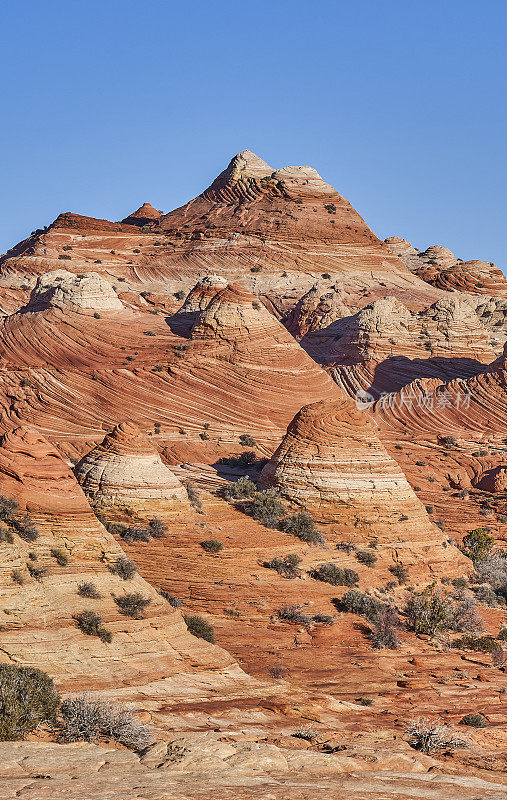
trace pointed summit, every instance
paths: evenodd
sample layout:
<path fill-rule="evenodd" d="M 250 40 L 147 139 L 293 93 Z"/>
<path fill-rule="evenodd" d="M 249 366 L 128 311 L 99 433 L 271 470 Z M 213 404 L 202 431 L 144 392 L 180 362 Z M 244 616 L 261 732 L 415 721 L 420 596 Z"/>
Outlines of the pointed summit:
<path fill-rule="evenodd" d="M 231 160 L 228 166 L 217 177 L 210 186 L 208 191 L 218 191 L 231 184 L 247 178 L 254 178 L 258 179 L 272 175 L 276 171 L 249 149 L 235 155 Z"/>
<path fill-rule="evenodd" d="M 162 212 L 157 210 L 149 203 L 145 202 L 135 211 L 121 221 L 123 223 L 141 226 L 151 221 L 159 219 L 162 215 Z"/>

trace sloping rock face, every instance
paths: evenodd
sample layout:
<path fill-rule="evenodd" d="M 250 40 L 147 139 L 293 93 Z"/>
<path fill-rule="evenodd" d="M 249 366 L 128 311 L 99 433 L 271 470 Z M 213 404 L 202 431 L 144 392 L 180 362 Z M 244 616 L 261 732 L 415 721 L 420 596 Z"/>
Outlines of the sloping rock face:
<path fill-rule="evenodd" d="M 103 442 L 86 455 L 75 467 L 75 475 L 86 494 L 95 504 L 107 506 L 126 506 L 155 512 L 166 512 L 176 509 L 189 509 L 189 505 L 186 490 L 170 470 L 163 463 L 158 453 L 153 446 L 137 427 L 131 423 L 122 423 L 104 438 Z"/>
<path fill-rule="evenodd" d="M 455 567 L 465 562 L 457 550 L 443 557 L 441 532 L 431 525 L 424 508 L 412 490 L 401 470 L 382 445 L 369 418 L 345 398 L 334 402 L 324 401 L 303 407 L 290 424 L 284 439 L 261 474 L 261 486 L 276 487 L 282 496 L 309 512 L 320 522 L 333 524 L 341 533 L 349 531 L 351 540 L 367 541 L 373 537 L 381 544 L 409 550 L 413 554 L 426 548 L 425 562 L 430 564 L 434 558 Z"/>
<path fill-rule="evenodd" d="M 188 294 L 180 310 L 180 313 L 190 313 L 203 311 L 207 308 L 211 301 L 219 291 L 226 288 L 228 284 L 227 280 L 221 276 L 217 275 L 211 275 L 204 278 L 195 285 Z"/>
<path fill-rule="evenodd" d="M 486 470 L 478 479 L 475 483 L 476 487 L 484 491 L 491 493 L 502 493 L 507 492 L 507 465 L 500 465 L 490 470 Z"/>
<path fill-rule="evenodd" d="M 377 300 L 352 317 L 321 332 L 320 338 L 306 339 L 304 343 L 311 355 L 327 363 L 337 383 L 351 395 L 362 389 L 377 393 L 396 391 L 416 378 L 437 377 L 444 379 L 474 375 L 484 370 L 484 365 L 492 362 L 496 355 L 486 331 L 468 303 L 455 297 L 445 299 L 418 313 L 412 312 L 393 296 Z"/>
<path fill-rule="evenodd" d="M 326 287 L 317 284 L 308 291 L 288 314 L 284 320 L 286 327 L 296 339 L 301 340 L 307 334 L 327 328 L 331 324 L 351 315 L 351 313 L 344 300 L 344 294 L 339 285 Z"/>

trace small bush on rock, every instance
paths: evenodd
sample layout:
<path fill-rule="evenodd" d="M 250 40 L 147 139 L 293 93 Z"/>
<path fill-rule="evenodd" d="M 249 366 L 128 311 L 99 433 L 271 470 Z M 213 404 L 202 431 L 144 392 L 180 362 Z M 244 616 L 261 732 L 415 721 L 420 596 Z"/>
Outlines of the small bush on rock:
<path fill-rule="evenodd" d="M 409 595 L 405 608 L 408 622 L 415 632 L 421 634 L 433 635 L 437 632 L 445 630 L 466 631 L 475 631 L 480 629 L 481 625 L 476 613 L 475 603 L 472 598 L 464 597 L 454 598 L 438 589 L 432 584 L 419 593 L 413 592 Z"/>
<path fill-rule="evenodd" d="M 370 550 L 356 550 L 355 555 L 358 561 L 366 566 L 373 567 L 377 561 L 377 555 Z"/>
<path fill-rule="evenodd" d="M 94 743 L 103 740 L 112 740 L 128 748 L 139 752 L 144 750 L 154 742 L 154 737 L 150 727 L 137 720 L 131 708 L 114 704 L 108 701 L 93 700 L 85 694 L 78 697 L 64 700 L 60 708 L 60 713 L 55 727 L 57 734 L 58 741 L 64 743 L 83 741 Z"/>
<path fill-rule="evenodd" d="M 297 605 L 285 605 L 276 612 L 278 618 L 283 621 L 293 624 L 302 625 L 305 627 L 309 627 L 312 621 L 309 615 L 308 615 L 301 610 L 301 606 Z"/>
<path fill-rule="evenodd" d="M 214 629 L 212 625 L 200 615 L 184 615 L 184 619 L 188 629 L 191 634 L 198 638 L 201 638 L 211 643 L 215 643 L 215 638 Z"/>
<path fill-rule="evenodd" d="M 165 590 L 158 589 L 158 593 L 174 608 L 179 608 L 183 605 L 183 601 Z"/>
<path fill-rule="evenodd" d="M 99 637 L 103 642 L 109 643 L 112 639 L 112 633 L 103 626 L 101 616 L 90 610 L 84 610 L 73 616 L 73 617 L 81 631 L 87 635 Z"/>
<path fill-rule="evenodd" d="M 64 551 L 54 548 L 50 550 L 50 554 L 57 562 L 61 566 L 66 566 L 69 560 L 69 556 Z"/>
<path fill-rule="evenodd" d="M 150 535 L 154 538 L 165 538 L 168 530 L 168 525 L 158 518 L 153 518 L 149 523 L 149 531 Z"/>
<path fill-rule="evenodd" d="M 239 438 L 239 440 L 242 446 L 248 447 L 252 447 L 256 446 L 256 441 L 251 435 L 247 434 L 241 434 Z"/>
<path fill-rule="evenodd" d="M 383 605 L 381 601 L 371 596 L 356 589 L 351 589 L 339 600 L 334 601 L 339 610 L 363 616 L 372 621 L 376 619 L 378 611 Z"/>
<path fill-rule="evenodd" d="M 408 742 L 411 747 L 426 754 L 432 754 L 439 751 L 470 747 L 468 741 L 456 735 L 450 727 L 440 721 L 431 721 L 424 718 L 419 720 L 410 722 L 404 731 L 408 734 Z"/>
<path fill-rule="evenodd" d="M 275 490 L 267 489 L 256 493 L 247 505 L 246 510 L 253 518 L 265 526 L 274 528 L 278 527 L 280 520 L 285 515 L 285 507 Z"/>
<path fill-rule="evenodd" d="M 119 596 L 114 597 L 115 602 L 121 614 L 137 619 L 142 618 L 142 614 L 152 601 L 150 598 L 146 598 L 139 592 L 135 592 Z"/>
<path fill-rule="evenodd" d="M 109 568 L 110 572 L 118 576 L 123 580 L 131 580 L 137 572 L 137 566 L 133 561 L 124 556 L 120 556 Z"/>
<path fill-rule="evenodd" d="M 22 519 L 15 519 L 13 523 L 20 538 L 28 542 L 32 542 L 38 539 L 40 535 L 38 530 L 29 515 L 25 515 Z"/>
<path fill-rule="evenodd" d="M 298 566 L 302 559 L 296 554 L 289 554 L 285 556 L 278 556 L 263 564 L 264 567 L 275 570 L 281 576 L 288 579 L 293 579 L 299 576 L 300 572 Z"/>
<path fill-rule="evenodd" d="M 135 526 L 128 526 L 122 530 L 120 534 L 120 538 L 124 541 L 129 543 L 140 542 L 151 542 L 151 536 L 149 531 L 147 528 Z"/>
<path fill-rule="evenodd" d="M 462 540 L 462 552 L 475 563 L 476 562 L 482 561 L 488 557 L 494 544 L 494 538 L 487 533 L 482 528 L 478 528 L 469 532 Z"/>
<path fill-rule="evenodd" d="M 399 562 L 397 562 L 388 568 L 391 573 L 397 578 L 399 585 L 405 584 L 408 580 L 409 576 L 409 572 L 407 568 Z"/>
<path fill-rule="evenodd" d="M 373 627 L 370 635 L 373 649 L 382 649 L 384 648 L 395 649 L 399 648 L 399 639 L 397 635 L 397 630 L 400 626 L 400 621 L 396 611 L 392 606 L 382 605 L 376 612 Z"/>
<path fill-rule="evenodd" d="M 256 486 L 251 479 L 246 476 L 242 476 L 236 481 L 227 485 L 223 491 L 224 498 L 229 501 L 241 500 L 253 497 L 257 491 Z"/>
<path fill-rule="evenodd" d="M 313 517 L 305 511 L 300 511 L 295 514 L 283 518 L 280 523 L 280 528 L 287 533 L 295 536 L 308 544 L 317 545 L 325 545 L 325 539 L 321 533 L 317 530 Z"/>
<path fill-rule="evenodd" d="M 341 585 L 346 586 L 355 586 L 359 581 L 359 576 L 356 571 L 348 568 L 342 568 L 331 562 L 326 562 L 310 572 L 311 577 L 335 586 Z"/>
<path fill-rule="evenodd" d="M 2 527 L 0 527 L 0 543 L 4 543 L 11 544 L 14 542 L 14 537 L 11 531 L 6 528 Z"/>
<path fill-rule="evenodd" d="M 39 723 L 52 722 L 55 718 L 60 703 L 60 699 L 52 680 L 47 674 L 37 669 L 28 667 L 20 667 L 9 664 L 0 664 L 0 741 L 11 741 L 21 739 L 36 728 Z"/>
<path fill-rule="evenodd" d="M 83 582 L 78 585 L 77 590 L 77 594 L 83 597 L 94 599 L 100 599 L 102 596 L 98 591 L 95 585 L 91 582 Z"/>
<path fill-rule="evenodd" d="M 466 715 L 460 720 L 460 724 L 477 728 L 484 728 L 488 726 L 488 723 L 483 714 L 471 713 Z"/>
<path fill-rule="evenodd" d="M 207 553 L 212 554 L 216 554 L 220 552 L 223 548 L 223 543 L 215 539 L 207 540 L 200 543 L 203 550 Z"/>

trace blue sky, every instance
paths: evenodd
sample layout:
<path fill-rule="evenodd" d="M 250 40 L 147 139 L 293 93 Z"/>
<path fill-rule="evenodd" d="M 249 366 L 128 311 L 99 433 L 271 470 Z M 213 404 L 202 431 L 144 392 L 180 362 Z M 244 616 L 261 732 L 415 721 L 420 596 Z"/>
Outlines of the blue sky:
<path fill-rule="evenodd" d="M 250 148 L 276 168 L 291 164 L 310 164 L 349 199 L 379 236 L 402 235 L 421 249 L 432 243 L 447 244 L 460 258 L 484 258 L 507 268 L 507 242 L 505 213 L 506 69 L 505 42 L 507 6 L 503 0 L 389 1 L 356 0 L 207 2 L 87 0 L 29 0 L 1 5 L 2 122 L 0 126 L 0 253 L 65 210 L 117 220 L 146 200 L 167 212 L 199 193 L 239 150 Z"/>

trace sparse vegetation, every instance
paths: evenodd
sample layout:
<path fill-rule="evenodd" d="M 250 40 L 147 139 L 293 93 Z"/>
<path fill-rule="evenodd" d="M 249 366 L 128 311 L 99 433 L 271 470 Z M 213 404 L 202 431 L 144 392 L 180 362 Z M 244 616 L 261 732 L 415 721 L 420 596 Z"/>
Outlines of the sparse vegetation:
<path fill-rule="evenodd" d="M 477 713 L 469 713 L 460 720 L 460 724 L 477 728 L 484 728 L 488 726 L 488 723 L 483 714 Z"/>
<path fill-rule="evenodd" d="M 29 515 L 26 515 L 20 519 L 14 519 L 13 524 L 19 536 L 25 541 L 32 542 L 38 539 L 40 535 L 38 530 Z"/>
<path fill-rule="evenodd" d="M 185 486 L 188 498 L 191 505 L 196 511 L 201 512 L 202 510 L 202 504 L 199 493 L 189 481 Z"/>
<path fill-rule="evenodd" d="M 474 562 L 482 561 L 487 558 L 490 554 L 494 544 L 494 538 L 487 533 L 482 527 L 471 531 L 463 537 L 462 544 L 462 552 Z"/>
<path fill-rule="evenodd" d="M 212 625 L 200 615 L 184 615 L 185 622 L 190 633 L 195 636 L 211 643 L 215 643 L 215 638 L 214 629 Z"/>
<path fill-rule="evenodd" d="M 108 643 L 112 641 L 112 633 L 102 625 L 102 617 L 95 612 L 90 610 L 84 610 L 73 616 L 73 617 L 81 631 L 87 635 L 99 637 L 103 642 Z"/>
<path fill-rule="evenodd" d="M 69 558 L 68 554 L 61 550 L 53 547 L 50 551 L 50 555 L 57 561 L 58 565 L 62 566 L 66 566 L 68 564 Z"/>
<path fill-rule="evenodd" d="M 94 700 L 89 696 L 84 694 L 75 698 L 69 698 L 63 701 L 55 727 L 58 741 L 64 743 L 83 741 L 95 743 L 101 740 L 112 740 L 132 750 L 141 752 L 154 742 L 154 737 L 150 727 L 140 722 L 129 707 L 114 704 L 109 701 Z"/>
<path fill-rule="evenodd" d="M 313 517 L 308 513 L 304 511 L 300 511 L 295 514 L 290 515 L 282 519 L 280 523 L 281 530 L 292 535 L 309 544 L 316 545 L 324 545 L 325 541 L 324 537 L 317 529 Z"/>
<path fill-rule="evenodd" d="M 433 583 L 419 593 L 413 592 L 409 595 L 405 608 L 408 623 L 415 632 L 421 634 L 434 635 L 437 631 L 452 630 L 461 632 L 467 631 L 471 632 L 480 630 L 481 624 L 476 612 L 476 603 L 472 598 L 460 595 L 457 599 L 436 588 Z"/>
<path fill-rule="evenodd" d="M 253 497 L 257 491 L 255 485 L 251 479 L 246 476 L 242 476 L 236 481 L 227 485 L 223 491 L 224 498 L 229 501 L 241 500 Z"/>
<path fill-rule="evenodd" d="M 247 451 L 236 456 L 220 457 L 219 463 L 225 466 L 242 469 L 246 469 L 254 464 L 256 460 L 256 455 L 254 451 Z"/>
<path fill-rule="evenodd" d="M 161 538 L 165 538 L 168 530 L 167 524 L 163 522 L 160 518 L 152 518 L 149 523 L 149 532 L 152 537 L 156 539 Z"/>
<path fill-rule="evenodd" d="M 290 674 L 289 670 L 280 665 L 276 665 L 268 668 L 268 673 L 273 679 L 278 680 L 286 678 Z"/>
<path fill-rule="evenodd" d="M 239 438 L 240 444 L 245 447 L 255 447 L 257 443 L 256 442 L 256 441 L 251 435 L 247 434 L 241 434 Z"/>
<path fill-rule="evenodd" d="M 310 574 L 312 578 L 328 583 L 335 586 L 341 585 L 346 586 L 355 586 L 359 581 L 359 576 L 357 572 L 349 568 L 342 568 L 332 562 L 327 562 L 312 570 Z"/>
<path fill-rule="evenodd" d="M 281 620 L 293 624 L 301 625 L 305 627 L 309 627 L 312 621 L 310 616 L 301 610 L 301 605 L 284 605 L 282 608 L 277 610 L 276 615 Z"/>
<path fill-rule="evenodd" d="M 295 738 L 297 738 L 312 742 L 317 736 L 316 732 L 308 726 L 304 725 L 299 725 L 296 731 L 291 735 Z"/>
<path fill-rule="evenodd" d="M 247 512 L 256 520 L 268 527 L 277 528 L 281 519 L 285 513 L 285 507 L 275 490 L 271 489 L 256 492 L 246 507 Z"/>
<path fill-rule="evenodd" d="M 143 596 L 140 592 L 135 592 L 131 593 L 128 593 L 121 596 L 115 596 L 114 599 L 120 613 L 124 615 L 137 619 L 142 618 L 142 614 L 151 603 L 152 600 Z"/>
<path fill-rule="evenodd" d="M 298 577 L 301 571 L 297 568 L 302 559 L 296 554 L 287 554 L 289 555 L 273 557 L 270 561 L 262 563 L 264 567 L 275 570 L 281 576 L 288 579 L 293 579 Z"/>
<path fill-rule="evenodd" d="M 433 721 L 423 718 L 416 721 L 410 722 L 406 728 L 404 733 L 408 734 L 408 742 L 411 747 L 426 754 L 431 754 L 445 750 L 452 750 L 469 747 L 469 742 L 455 734 L 451 728 L 440 720 Z"/>
<path fill-rule="evenodd" d="M 37 669 L 29 667 L 21 667 L 10 664 L 0 664 L 0 741 L 10 741 L 22 739 L 41 723 L 51 722 L 55 720 L 60 701 L 59 695 L 54 686 L 52 679 L 45 673 Z"/>
<path fill-rule="evenodd" d="M 356 550 L 355 555 L 358 561 L 366 566 L 373 567 L 377 561 L 377 555 L 371 550 Z"/>
<path fill-rule="evenodd" d="M 133 561 L 124 556 L 120 556 L 109 568 L 110 572 L 118 576 L 123 580 L 131 580 L 137 572 L 137 566 Z"/>
<path fill-rule="evenodd" d="M 33 564 L 27 561 L 27 568 L 29 573 L 31 577 L 40 582 L 44 576 L 45 577 L 48 573 L 47 568 L 41 567 L 37 567 Z"/>
<path fill-rule="evenodd" d="M 151 534 L 147 528 L 139 526 L 129 526 L 123 528 L 120 533 L 120 538 L 127 543 L 142 542 L 146 543 L 151 541 Z"/>
<path fill-rule="evenodd" d="M 14 537 L 11 531 L 6 528 L 2 527 L 0 527 L 0 543 L 5 543 L 12 544 L 14 541 Z"/>
<path fill-rule="evenodd" d="M 205 540 L 200 543 L 203 550 L 207 553 L 212 554 L 216 554 L 220 552 L 223 548 L 223 543 L 218 540 L 214 539 Z"/>
<path fill-rule="evenodd" d="M 396 563 L 388 567 L 389 572 L 395 577 L 396 577 L 400 586 L 407 583 L 409 576 L 409 572 L 407 568 L 400 562 L 396 562 Z"/>
<path fill-rule="evenodd" d="M 93 582 L 86 581 L 79 584 L 76 591 L 78 595 L 84 597 L 92 599 L 99 599 L 102 597 L 98 590 Z"/>
<path fill-rule="evenodd" d="M 11 577 L 14 583 L 19 584 L 17 585 L 22 585 L 25 583 L 25 579 L 22 570 L 18 569 L 13 569 L 11 572 Z"/>
<path fill-rule="evenodd" d="M 183 601 L 165 590 L 159 589 L 158 592 L 173 608 L 179 608 L 183 605 Z"/>
<path fill-rule="evenodd" d="M 493 636 L 488 635 L 478 636 L 467 634 L 455 640 L 452 644 L 454 648 L 484 653 L 491 653 L 498 649 L 500 646 Z"/>
<path fill-rule="evenodd" d="M 393 607 L 386 605 L 381 605 L 376 611 L 372 630 L 370 636 L 373 648 L 376 649 L 384 649 L 382 648 L 397 649 L 399 646 L 399 639 L 397 635 L 397 630 L 400 626 L 400 621 L 397 612 Z"/>

